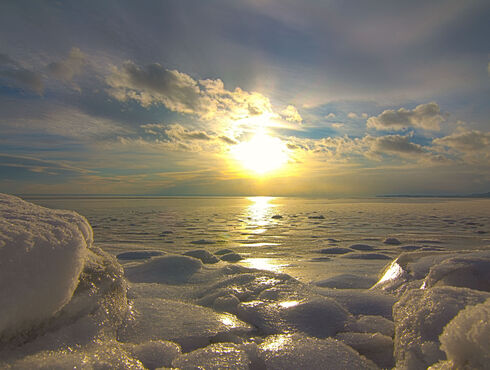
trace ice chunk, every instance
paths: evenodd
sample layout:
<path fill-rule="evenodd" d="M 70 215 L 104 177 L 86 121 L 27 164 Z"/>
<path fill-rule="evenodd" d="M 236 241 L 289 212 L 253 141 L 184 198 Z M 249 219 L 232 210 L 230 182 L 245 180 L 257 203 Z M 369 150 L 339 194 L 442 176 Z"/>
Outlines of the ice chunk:
<path fill-rule="evenodd" d="M 303 332 L 310 336 L 321 338 L 332 336 L 345 326 L 344 324 L 348 317 L 348 312 L 335 301 L 327 298 L 319 297 L 313 299 L 301 302 L 292 301 L 279 303 L 284 309 L 281 313 L 281 317 L 285 323 L 296 331 Z"/>
<path fill-rule="evenodd" d="M 279 302 L 270 302 L 254 301 L 241 303 L 238 307 L 238 317 L 245 321 L 250 323 L 258 328 L 262 333 L 269 334 L 275 334 L 285 332 L 302 332 L 308 335 L 323 338 L 335 335 L 338 331 L 342 329 L 348 317 L 348 312 L 332 299 L 320 297 L 302 301 L 290 300 Z"/>
<path fill-rule="evenodd" d="M 373 315 L 361 315 L 356 321 L 348 322 L 345 328 L 345 331 L 357 332 L 366 333 L 377 333 L 377 332 L 390 337 L 393 337 L 394 333 L 394 325 L 393 321 L 387 319 L 381 316 Z"/>
<path fill-rule="evenodd" d="M 128 320 L 119 331 L 119 339 L 126 342 L 141 342 L 153 340 L 167 340 L 175 342 L 181 345 L 184 351 L 192 350 L 209 344 L 212 338 L 221 334 L 228 333 L 242 335 L 250 331 L 251 327 L 230 314 L 218 313 L 208 308 L 186 303 L 156 298 L 139 298 L 134 300 L 134 318 Z"/>
<path fill-rule="evenodd" d="M 391 245 L 400 245 L 401 243 L 397 238 L 393 237 L 389 237 L 384 240 L 385 245 L 386 244 Z"/>
<path fill-rule="evenodd" d="M 248 370 L 249 368 L 250 361 L 245 351 L 239 348 L 236 344 L 230 343 L 219 343 L 217 344 L 212 344 L 206 347 L 181 355 L 173 361 L 173 366 L 182 370 L 201 369 L 217 370 L 226 369 Z"/>
<path fill-rule="evenodd" d="M 488 368 L 490 361 L 490 352 L 489 348 L 490 342 L 490 298 L 483 303 L 472 306 L 468 306 L 459 312 L 457 316 L 445 327 L 440 339 L 441 345 L 441 349 L 445 351 L 447 358 L 451 362 L 452 368 L 464 368 L 481 369 Z"/>
<path fill-rule="evenodd" d="M 439 348 L 440 344 L 438 339 L 444 328 L 465 306 L 478 304 L 490 297 L 489 293 L 463 288 L 447 287 L 436 287 L 424 290 L 418 289 L 412 289 L 404 293 L 400 300 L 394 305 L 393 310 L 395 325 L 395 355 L 398 367 L 412 369 L 426 368 L 433 363 L 445 359 L 445 355 Z"/>
<path fill-rule="evenodd" d="M 148 259 L 155 256 L 159 256 L 164 254 L 164 252 L 160 251 L 128 251 L 130 252 L 125 252 L 117 254 L 117 258 L 121 260 L 131 260 Z"/>
<path fill-rule="evenodd" d="M 282 335 L 269 336 L 259 347 L 259 356 L 264 362 L 267 369 L 287 370 L 306 369 L 312 370 L 319 369 L 339 370 L 352 369 L 377 369 L 377 366 L 369 360 L 359 355 L 355 350 L 339 341 L 331 338 L 324 339 L 312 338 L 297 334 Z"/>
<path fill-rule="evenodd" d="M 310 219 L 324 219 L 326 218 L 322 215 L 312 215 L 307 217 Z"/>
<path fill-rule="evenodd" d="M 233 253 L 227 253 L 221 256 L 221 260 L 229 262 L 237 262 L 243 259 L 243 258 L 240 254 L 232 252 Z"/>
<path fill-rule="evenodd" d="M 153 369 L 160 367 L 171 367 L 174 359 L 181 354 L 181 349 L 179 345 L 173 342 L 158 340 L 141 343 L 136 345 L 130 344 L 127 345 L 129 353 L 143 364 L 145 368 Z"/>
<path fill-rule="evenodd" d="M 87 247 L 91 246 L 93 239 L 91 227 L 83 217 L 73 212 L 47 209 L 24 201 L 16 197 L 0 194 L 0 296 L 2 300 L 0 307 L 0 340 L 6 340 L 17 333 L 28 330 L 54 315 L 70 300 L 76 288 L 87 251 Z"/>
<path fill-rule="evenodd" d="M 338 302 L 342 306 L 351 313 L 355 315 L 379 315 L 388 319 L 392 319 L 392 307 L 396 300 L 396 298 L 390 295 L 376 292 L 368 292 L 349 290 L 344 290 L 321 288 L 317 288 L 317 292 L 323 295 L 331 298 Z"/>
<path fill-rule="evenodd" d="M 431 268 L 429 274 L 424 280 L 423 287 L 428 288 L 434 286 L 447 285 L 461 287 L 465 287 L 478 290 L 490 291 L 490 252 L 487 257 L 483 252 L 481 256 L 456 257 L 447 259 Z"/>
<path fill-rule="evenodd" d="M 365 289 L 369 288 L 376 283 L 376 279 L 371 278 L 367 277 L 354 275 L 350 274 L 342 274 L 336 276 L 319 281 L 315 282 L 314 284 L 320 287 L 324 287 L 340 289 Z"/>
<path fill-rule="evenodd" d="M 363 251 L 371 251 L 375 249 L 375 248 L 369 245 L 365 244 L 354 244 L 349 246 L 349 248 L 356 250 Z"/>
<path fill-rule="evenodd" d="M 206 250 L 202 249 L 196 249 L 198 250 L 193 250 L 183 253 L 183 255 L 188 256 L 190 256 L 198 259 L 202 261 L 202 263 L 207 264 L 213 264 L 219 262 L 219 259 L 215 256 Z"/>
<path fill-rule="evenodd" d="M 393 342 L 392 338 L 378 333 L 357 333 L 350 332 L 346 333 L 338 333 L 335 338 L 342 341 L 344 343 L 353 348 L 358 352 L 374 362 L 381 368 L 391 368 L 394 366 L 393 349 Z"/>
<path fill-rule="evenodd" d="M 281 219 L 284 217 L 282 215 L 276 214 L 278 215 L 274 215 L 270 218 L 275 219 Z"/>
<path fill-rule="evenodd" d="M 202 262 L 195 258 L 187 256 L 175 255 L 166 255 L 161 257 L 156 257 L 149 261 L 136 266 L 130 266 L 125 269 L 125 273 L 128 279 L 133 282 L 178 283 L 186 282 L 197 272 L 202 268 Z"/>

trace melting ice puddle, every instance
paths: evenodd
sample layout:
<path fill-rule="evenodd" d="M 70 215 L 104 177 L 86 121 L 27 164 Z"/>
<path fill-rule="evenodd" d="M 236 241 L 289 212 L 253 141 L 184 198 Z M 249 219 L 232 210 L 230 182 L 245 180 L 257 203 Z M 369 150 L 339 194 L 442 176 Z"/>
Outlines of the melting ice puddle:
<path fill-rule="evenodd" d="M 270 258 L 248 258 L 239 262 L 245 266 L 256 269 L 271 271 L 276 272 L 282 272 L 282 268 L 290 266 L 289 264 L 282 264 L 278 263 L 276 259 Z"/>

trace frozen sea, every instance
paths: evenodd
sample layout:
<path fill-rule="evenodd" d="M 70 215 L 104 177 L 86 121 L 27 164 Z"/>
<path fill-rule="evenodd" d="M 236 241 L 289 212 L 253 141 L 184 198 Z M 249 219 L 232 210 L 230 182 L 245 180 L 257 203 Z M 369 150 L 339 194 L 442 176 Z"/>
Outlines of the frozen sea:
<path fill-rule="evenodd" d="M 351 199 L 240 197 L 26 197 L 24 201 L 8 195 L 0 195 L 0 368 L 24 369 L 45 368 L 70 368 L 291 369 L 358 369 L 373 368 L 426 369 L 487 368 L 490 358 L 490 199 L 440 198 L 373 198 Z"/>
<path fill-rule="evenodd" d="M 230 249 L 244 257 L 240 264 L 249 267 L 284 272 L 304 282 L 311 282 L 344 273 L 353 273 L 375 279 L 386 262 L 404 251 L 431 248 L 445 250 L 473 249 L 490 246 L 490 199 L 400 198 L 332 199 L 250 197 L 225 198 L 221 197 L 154 197 L 83 198 L 26 198 L 37 204 L 52 208 L 74 210 L 87 218 L 94 231 L 95 243 L 104 250 L 115 255 L 126 251 L 141 250 L 159 250 L 171 253 L 180 253 L 200 248 L 213 252 L 223 249 Z M 352 252 L 344 254 L 326 253 L 330 247 L 348 248 L 354 245 Z M 395 237 L 401 244 L 384 244 L 385 239 Z M 355 244 L 373 247 L 356 250 Z"/>

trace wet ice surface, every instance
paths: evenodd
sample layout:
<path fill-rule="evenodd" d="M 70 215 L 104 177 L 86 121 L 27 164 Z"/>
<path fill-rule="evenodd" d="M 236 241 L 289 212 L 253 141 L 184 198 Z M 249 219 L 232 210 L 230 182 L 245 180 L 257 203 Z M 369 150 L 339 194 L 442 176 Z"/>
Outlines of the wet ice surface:
<path fill-rule="evenodd" d="M 477 368 L 488 363 L 488 348 L 490 301 L 490 256 L 486 234 L 490 219 L 488 200 L 376 200 L 342 201 L 253 198 L 177 199 L 47 199 L 35 201 L 54 208 L 74 209 L 86 216 L 94 229 L 94 243 L 85 220 L 72 213 L 50 211 L 23 203 L 28 215 L 26 223 L 17 222 L 16 237 L 7 236 L 15 222 L 4 216 L 14 214 L 8 204 L 19 200 L 5 196 L 0 249 L 5 255 L 1 262 L 8 261 L 13 249 L 19 249 L 19 260 L 31 265 L 20 241 L 28 240 L 42 251 L 44 239 L 57 245 L 52 231 L 45 227 L 32 228 L 40 214 L 45 221 L 63 219 L 68 232 L 57 234 L 61 241 L 73 234 L 66 262 L 80 266 L 69 275 L 40 270 L 6 278 L 8 289 L 27 288 L 48 277 L 56 282 L 74 274 L 78 285 L 65 290 L 61 298 L 45 293 L 32 298 L 29 307 L 52 307 L 42 316 L 36 316 L 35 310 L 24 310 L 34 318 L 13 317 L 0 335 L 0 367 L 27 368 L 70 368 L 82 364 L 88 368 L 153 368 L 164 367 L 220 369 L 225 368 L 281 369 L 316 368 L 425 368 L 432 365 L 439 368 L 468 366 Z M 54 256 L 57 265 L 63 264 L 65 256 L 60 252 Z M 13 295 L 10 307 L 25 305 Z M 1 266 L 6 271 L 16 271 L 16 266 Z M 41 253 L 38 262 L 52 258 Z"/>

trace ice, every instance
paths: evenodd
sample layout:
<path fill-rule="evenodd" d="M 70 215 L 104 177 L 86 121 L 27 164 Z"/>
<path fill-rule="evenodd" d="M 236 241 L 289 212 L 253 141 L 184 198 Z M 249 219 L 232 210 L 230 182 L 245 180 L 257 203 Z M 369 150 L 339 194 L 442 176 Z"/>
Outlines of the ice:
<path fill-rule="evenodd" d="M 379 315 L 388 319 L 392 319 L 392 305 L 396 302 L 396 298 L 390 295 L 377 292 L 373 292 L 350 290 L 346 290 L 322 288 L 316 288 L 317 292 L 336 301 L 349 312 L 355 315 Z"/>
<path fill-rule="evenodd" d="M 21 332 L 27 331 L 40 324 L 61 310 L 71 298 L 77 286 L 80 273 L 82 271 L 85 257 L 93 239 L 91 227 L 83 217 L 73 212 L 52 210 L 31 204 L 16 197 L 0 194 L 0 296 L 2 300 L 0 307 L 0 341 L 4 341 Z"/>
<path fill-rule="evenodd" d="M 394 333 L 394 325 L 393 321 L 387 319 L 381 316 L 373 315 L 360 315 L 356 321 L 348 322 L 345 328 L 345 331 L 357 332 L 366 333 L 380 333 L 389 337 L 393 337 Z"/>
<path fill-rule="evenodd" d="M 385 245 L 386 244 L 391 245 L 399 245 L 401 244 L 400 240 L 394 237 L 389 237 L 384 240 Z"/>
<path fill-rule="evenodd" d="M 230 249 L 224 248 L 225 249 L 221 249 L 213 253 L 216 255 L 222 255 L 230 253 L 234 253 L 234 251 Z"/>
<path fill-rule="evenodd" d="M 360 251 L 371 251 L 375 249 L 375 248 L 369 245 L 365 244 L 352 244 L 354 245 L 350 245 L 349 248 Z"/>
<path fill-rule="evenodd" d="M 365 289 L 369 288 L 376 283 L 376 279 L 371 278 L 363 276 L 359 276 L 350 274 L 342 274 L 330 278 L 314 282 L 314 284 L 320 287 L 334 288 L 339 289 Z"/>
<path fill-rule="evenodd" d="M 490 352 L 489 348 L 490 342 L 490 298 L 483 303 L 472 306 L 468 306 L 459 312 L 457 316 L 445 327 L 443 332 L 440 337 L 441 349 L 445 352 L 451 368 L 468 368 L 481 369 L 488 368 L 490 361 Z"/>
<path fill-rule="evenodd" d="M 371 360 L 381 368 L 391 368 L 394 366 L 393 349 L 393 341 L 391 337 L 377 333 L 361 333 L 349 332 L 347 333 L 338 333 L 334 338 L 341 341 L 354 349 L 362 355 Z"/>
<path fill-rule="evenodd" d="M 156 257 L 149 261 L 136 266 L 130 266 L 125 269 L 126 276 L 131 282 L 162 283 L 172 283 L 176 284 L 188 281 L 192 276 L 202 268 L 202 262 L 198 259 L 189 256 L 173 255 L 167 255 L 160 257 Z"/>
<path fill-rule="evenodd" d="M 184 253 L 183 254 L 183 255 L 193 257 L 198 259 L 202 261 L 202 263 L 207 264 L 213 264 L 219 262 L 219 259 L 208 251 L 203 249 L 198 249 L 196 250 L 191 250 Z"/>
<path fill-rule="evenodd" d="M 471 255 L 467 256 L 449 258 L 436 265 L 431 268 L 429 273 L 423 283 L 423 288 L 429 288 L 435 286 L 447 285 L 461 287 L 467 287 L 473 289 L 490 292 L 490 252 L 485 253 L 483 252 L 476 256 Z"/>
<path fill-rule="evenodd" d="M 120 328 L 118 335 L 120 341 L 138 343 L 153 340 L 165 340 L 179 343 L 184 351 L 192 350 L 209 344 L 211 339 L 217 336 L 226 334 L 235 335 L 243 335 L 251 331 L 251 327 L 230 314 L 218 313 L 211 309 L 193 304 L 157 298 L 137 298 L 133 302 L 134 317 L 127 321 L 124 326 Z"/>
<path fill-rule="evenodd" d="M 191 244 L 202 245 L 208 245 L 215 244 L 215 241 L 204 239 L 198 239 L 200 240 L 195 240 L 190 242 Z"/>
<path fill-rule="evenodd" d="M 161 251 L 128 251 L 130 252 L 125 252 L 117 254 L 117 258 L 121 260 L 131 260 L 148 259 L 152 257 L 159 256 L 163 255 L 165 253 Z"/>
<path fill-rule="evenodd" d="M 352 250 L 348 248 L 336 247 L 328 247 L 330 248 L 325 248 L 320 250 L 319 253 L 328 254 L 343 254 L 347 253 L 352 252 Z"/>
<path fill-rule="evenodd" d="M 179 345 L 173 342 L 160 340 L 156 340 L 154 341 L 150 341 L 138 344 L 128 344 L 126 347 L 132 357 L 140 361 L 145 368 L 152 369 L 163 367 L 171 367 L 174 359 L 181 354 L 181 349 Z"/>
<path fill-rule="evenodd" d="M 308 337 L 300 334 L 282 334 L 267 337 L 264 342 L 259 345 L 259 356 L 264 362 L 267 369 L 287 370 L 306 369 L 327 369 L 331 370 L 342 369 L 377 369 L 377 366 L 369 360 L 363 357 L 350 347 L 337 340 L 331 338 L 321 339 Z"/>
<path fill-rule="evenodd" d="M 221 256 L 221 260 L 229 262 L 237 262 L 243 259 L 243 258 L 240 254 L 232 252 L 233 253 L 227 253 Z"/>
<path fill-rule="evenodd" d="M 342 256 L 343 258 L 367 260 L 389 260 L 392 258 L 388 256 L 387 255 L 379 253 L 350 253 Z"/>
<path fill-rule="evenodd" d="M 440 344 L 438 339 L 444 328 L 458 313 L 462 309 L 468 305 L 473 305 L 483 302 L 490 297 L 490 293 L 464 288 L 444 286 L 427 289 L 409 289 L 394 306 L 393 311 L 395 326 L 395 355 L 397 363 L 397 367 L 411 369 L 426 368 L 430 365 L 445 358 L 444 352 L 439 348 Z"/>
<path fill-rule="evenodd" d="M 218 343 L 216 344 L 212 344 L 204 348 L 195 350 L 180 356 L 174 360 L 172 365 L 177 368 L 184 370 L 199 369 L 219 370 L 224 369 L 230 369 L 245 370 L 249 369 L 250 361 L 245 351 L 235 344 L 231 343 Z"/>

